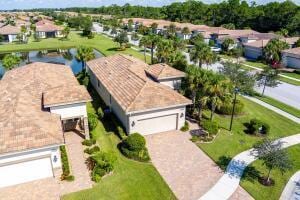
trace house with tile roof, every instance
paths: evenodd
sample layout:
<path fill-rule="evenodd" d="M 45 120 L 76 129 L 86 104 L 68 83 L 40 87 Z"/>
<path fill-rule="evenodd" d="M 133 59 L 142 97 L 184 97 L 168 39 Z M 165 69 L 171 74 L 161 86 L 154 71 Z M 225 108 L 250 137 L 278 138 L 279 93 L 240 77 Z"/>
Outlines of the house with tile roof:
<path fill-rule="evenodd" d="M 86 102 L 91 101 L 91 98 L 84 86 L 79 85 L 72 71 L 68 66 L 62 65 L 36 62 L 31 64 L 16 68 L 5 73 L 0 83 L 0 188 L 26 182 L 48 177 L 54 177 L 54 171 L 61 166 L 59 146 L 64 145 L 64 132 L 75 129 L 88 138 L 89 134 L 87 119 Z"/>
<path fill-rule="evenodd" d="M 0 35 L 2 35 L 4 39 L 3 41 L 5 42 L 9 42 L 10 43 L 18 40 L 17 36 L 21 33 L 21 27 L 17 26 L 7 25 L 0 27 Z M 24 37 L 23 40 L 25 39 L 25 36 L 22 37 Z"/>
<path fill-rule="evenodd" d="M 285 50 L 282 51 L 282 64 L 286 67 L 294 68 L 299 69 L 300 69 L 300 47 L 296 48 L 293 48 Z"/>
<path fill-rule="evenodd" d="M 192 102 L 165 84 L 158 83 L 161 80 L 181 77 L 184 75 L 176 70 L 169 70 L 168 67 L 161 64 L 160 65 L 150 66 L 142 61 L 127 55 L 118 54 L 111 56 L 97 59 L 87 62 L 87 70 L 90 75 L 90 81 L 109 109 L 116 115 L 123 125 L 128 134 L 136 132 L 144 135 L 167 131 L 180 129 L 184 125 L 185 119 L 185 114 L 186 106 Z"/>
<path fill-rule="evenodd" d="M 35 34 L 40 38 L 48 38 L 59 37 L 63 37 L 62 30 L 63 32 L 63 27 L 55 25 L 54 22 L 49 20 L 44 19 L 39 21 L 36 24 L 36 29 Z"/>

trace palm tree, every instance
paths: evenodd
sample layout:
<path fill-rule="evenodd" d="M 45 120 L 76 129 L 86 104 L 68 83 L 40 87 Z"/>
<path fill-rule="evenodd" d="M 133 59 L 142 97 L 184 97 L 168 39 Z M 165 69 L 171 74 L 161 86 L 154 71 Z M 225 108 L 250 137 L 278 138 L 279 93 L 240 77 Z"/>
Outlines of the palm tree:
<path fill-rule="evenodd" d="M 185 39 L 187 38 L 185 36 L 190 34 L 191 33 L 188 27 L 184 27 L 181 32 L 183 34 L 184 38 Z"/>
<path fill-rule="evenodd" d="M 280 39 L 273 39 L 268 42 L 268 43 L 265 47 L 263 51 L 264 52 L 264 56 L 266 60 L 269 64 L 273 65 L 280 62 L 281 60 L 281 51 L 289 48 L 289 45 L 284 41 L 278 40 Z"/>
<path fill-rule="evenodd" d="M 222 51 L 227 52 L 228 52 L 231 46 L 235 43 L 233 39 L 231 38 L 225 38 L 223 42 L 222 43 L 221 48 L 222 46 Z"/>
<path fill-rule="evenodd" d="M 167 28 L 167 35 L 170 37 L 174 37 L 176 33 L 176 25 L 173 23 L 171 23 Z"/>
<path fill-rule="evenodd" d="M 92 48 L 91 47 L 81 46 L 77 49 L 76 59 L 82 62 L 82 71 L 84 70 L 86 63 L 86 62 L 95 58 L 95 54 Z"/>
<path fill-rule="evenodd" d="M 146 45 L 151 48 L 151 64 L 153 64 L 154 56 L 154 50 L 159 42 L 160 42 L 161 38 L 158 36 L 154 34 L 150 34 L 150 35 L 145 36 L 141 39 L 140 43 L 141 43 L 141 47 L 142 46 L 146 47 L 144 46 Z M 144 38 L 146 39 L 143 39 Z M 142 43 L 141 42 L 142 41 Z"/>
<path fill-rule="evenodd" d="M 146 52 L 147 46 L 148 48 L 151 44 L 151 43 L 148 37 L 144 36 L 144 38 L 143 36 L 139 42 L 139 46 L 142 47 L 143 45 L 144 49 L 144 58 L 145 62 L 147 62 L 146 57 Z"/>
<path fill-rule="evenodd" d="M 173 54 L 177 51 L 174 50 L 173 43 L 169 40 L 163 40 L 158 43 L 156 51 L 156 56 L 159 62 L 163 62 L 170 63 L 171 58 L 173 57 L 172 54 Z"/>
<path fill-rule="evenodd" d="M 21 61 L 20 57 L 17 56 L 13 54 L 8 54 L 6 55 L 5 55 L 2 61 L 3 66 L 6 70 L 10 70 L 19 65 Z"/>
<path fill-rule="evenodd" d="M 191 50 L 190 53 L 191 60 L 196 63 L 198 62 L 199 63 L 199 67 L 201 68 L 203 63 L 207 64 L 208 65 L 214 63 L 216 59 L 216 55 L 213 53 L 208 45 L 202 42 L 197 42 Z"/>
<path fill-rule="evenodd" d="M 158 24 L 156 23 L 152 23 L 151 25 L 151 29 L 153 34 L 156 34 L 156 31 L 158 27 Z"/>
<path fill-rule="evenodd" d="M 67 39 L 70 32 L 70 29 L 67 25 L 62 31 L 62 35 L 63 35 L 65 39 Z"/>

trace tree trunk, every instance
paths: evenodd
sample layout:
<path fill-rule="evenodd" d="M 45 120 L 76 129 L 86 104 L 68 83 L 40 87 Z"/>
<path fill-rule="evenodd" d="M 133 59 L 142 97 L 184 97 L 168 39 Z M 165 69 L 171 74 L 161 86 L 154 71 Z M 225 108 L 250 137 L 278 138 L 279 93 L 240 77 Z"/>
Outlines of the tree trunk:
<path fill-rule="evenodd" d="M 203 120 L 202 119 L 202 104 L 201 103 L 199 104 L 198 113 L 199 121 Z"/>
<path fill-rule="evenodd" d="M 199 59 L 199 68 L 202 68 L 202 63 Z"/>
<path fill-rule="evenodd" d="M 211 113 L 210 120 L 213 121 L 213 118 L 215 110 L 215 106 L 216 105 L 212 104 Z"/>
<path fill-rule="evenodd" d="M 267 183 L 271 182 L 270 181 L 270 175 L 272 168 L 270 168 L 268 172 L 267 179 Z"/>
<path fill-rule="evenodd" d="M 85 61 L 82 61 L 82 73 L 84 71 L 85 65 Z"/>
<path fill-rule="evenodd" d="M 263 94 L 261 94 L 263 98 L 264 94 L 267 82 L 267 79 L 265 79 L 265 80 L 262 93 Z"/>
<path fill-rule="evenodd" d="M 193 112 L 194 112 L 196 105 L 196 101 L 195 103 L 196 99 L 196 95 L 194 91 L 192 94 L 193 110 Z"/>
<path fill-rule="evenodd" d="M 152 43 L 151 50 L 151 64 L 153 64 L 154 50 L 154 45 Z"/>

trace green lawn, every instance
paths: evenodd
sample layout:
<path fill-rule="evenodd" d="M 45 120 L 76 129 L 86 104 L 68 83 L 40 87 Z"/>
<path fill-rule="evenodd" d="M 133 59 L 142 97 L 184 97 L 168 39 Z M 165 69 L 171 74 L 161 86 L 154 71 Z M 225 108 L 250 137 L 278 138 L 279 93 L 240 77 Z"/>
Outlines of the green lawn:
<path fill-rule="evenodd" d="M 280 80 L 287 83 L 298 86 L 300 86 L 300 81 L 296 81 L 288 78 L 283 77 L 279 77 L 279 81 Z"/>
<path fill-rule="evenodd" d="M 284 73 L 280 73 L 283 75 L 298 79 L 300 80 L 300 74 L 294 73 L 282 72 Z"/>
<path fill-rule="evenodd" d="M 249 176 L 250 172 L 247 176 L 247 173 L 245 177 L 241 182 L 242 187 L 246 188 L 249 193 L 257 200 L 275 200 L 279 199 L 280 196 L 282 192 L 290 177 L 296 172 L 300 169 L 300 159 L 299 161 L 300 153 L 300 145 L 298 145 L 288 148 L 288 152 L 290 156 L 290 157 L 293 161 L 293 168 L 289 171 L 284 174 L 280 174 L 282 173 L 278 170 L 275 170 L 271 172 L 271 178 L 275 179 L 275 185 L 270 187 L 267 187 L 260 184 L 257 180 L 258 179 L 252 179 L 253 175 Z M 258 171 L 261 176 L 266 176 L 267 172 L 266 168 L 262 166 L 261 161 L 256 161 L 249 167 L 253 167 Z"/>
<path fill-rule="evenodd" d="M 43 39 L 38 42 L 33 41 L 31 38 L 27 44 L 10 44 L 0 45 L 0 53 L 14 52 L 23 51 L 37 50 L 48 49 L 59 49 L 77 47 L 81 45 L 85 46 L 89 46 L 99 51 L 106 56 L 111 55 L 118 53 L 124 53 L 122 54 L 132 55 L 140 59 L 144 60 L 143 52 L 139 52 L 130 48 L 129 48 L 124 51 L 118 51 L 118 44 L 114 42 L 110 39 L 102 35 L 95 35 L 94 39 L 89 39 L 81 36 L 79 32 L 72 31 L 69 36 L 69 40 L 62 40 L 55 38 Z M 147 57 L 147 62 L 151 62 L 148 56 Z"/>
<path fill-rule="evenodd" d="M 86 190 L 66 195 L 62 198 L 65 200 L 79 200 L 110 199 L 108 200 L 117 199 L 127 200 L 136 199 L 154 200 L 167 199 L 177 199 L 174 195 L 155 168 L 151 163 L 143 163 L 130 160 L 121 155 L 117 147 L 117 145 L 120 141 L 117 136 L 113 132 L 113 127 L 109 120 L 103 122 L 105 123 L 100 122 L 97 127 L 92 133 L 97 139 L 100 145 L 101 150 L 106 151 L 112 151 L 116 153 L 118 157 L 113 174 L 104 178 L 91 189 Z M 94 113 L 95 111 L 92 104 L 88 103 L 88 113 Z M 99 103 L 94 100 L 93 105 L 98 104 Z"/>
<path fill-rule="evenodd" d="M 300 118 L 300 110 L 298 109 L 283 103 L 274 99 L 270 97 L 265 96 L 263 97 L 259 96 L 255 97 L 263 101 L 280 109 L 297 117 Z"/>
<path fill-rule="evenodd" d="M 270 138 L 278 138 L 300 133 L 300 125 L 284 117 L 253 102 L 242 97 L 239 97 L 241 101 L 245 104 L 244 114 L 235 118 L 234 121 L 232 134 L 228 131 L 230 120 L 230 116 L 226 116 L 216 115 L 215 118 L 218 122 L 223 128 L 213 143 L 204 144 L 200 144 L 199 147 L 205 152 L 217 163 L 222 167 L 225 168 L 230 160 L 236 155 L 241 152 L 252 148 L 254 144 L 262 139 L 262 137 L 251 136 L 246 134 L 244 131 L 245 129 L 244 123 L 250 121 L 250 119 L 255 118 L 259 119 L 269 124 L 271 128 L 269 135 Z M 261 193 L 265 193 L 269 192 L 269 188 L 259 187 L 258 182 L 251 188 L 251 180 L 244 180 L 242 185 L 245 189 L 251 193 L 252 189 L 256 187 L 260 189 L 258 190 L 256 198 Z M 206 110 L 205 114 L 207 115 L 210 113 Z M 281 181 L 280 177 L 278 177 L 278 181 Z M 276 196 L 277 200 L 279 197 L 274 194 Z M 276 180 L 277 182 L 277 178 L 275 175 Z M 292 155 L 295 157 L 296 155 Z"/>
<path fill-rule="evenodd" d="M 245 64 L 255 67 L 263 69 L 264 67 L 268 67 L 269 66 L 260 62 L 254 61 L 244 61 L 243 64 Z"/>

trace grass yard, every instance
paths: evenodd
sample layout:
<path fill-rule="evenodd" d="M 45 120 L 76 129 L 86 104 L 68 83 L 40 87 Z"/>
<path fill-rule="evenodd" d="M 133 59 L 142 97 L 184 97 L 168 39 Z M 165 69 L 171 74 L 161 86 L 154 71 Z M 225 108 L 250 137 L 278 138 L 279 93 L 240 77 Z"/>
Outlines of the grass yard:
<path fill-rule="evenodd" d="M 249 122 L 253 118 L 259 119 L 269 124 L 271 128 L 269 135 L 270 138 L 278 138 L 300 133 L 300 125 L 272 111 L 246 99 L 242 97 L 238 98 L 245 104 L 244 113 L 243 115 L 235 117 L 233 125 L 233 130 L 231 135 L 228 130 L 230 122 L 230 116 L 226 116 L 216 115 L 215 118 L 223 129 L 222 129 L 217 137 L 213 143 L 204 144 L 200 144 L 199 147 L 204 151 L 218 164 L 225 169 L 230 160 L 236 155 L 241 152 L 252 148 L 254 144 L 262 139 L 262 137 L 251 136 L 244 133 L 245 127 L 242 123 Z M 261 194 L 273 193 L 268 187 L 260 187 L 259 183 L 255 182 L 253 183 L 247 179 L 243 181 L 242 185 L 246 190 L 252 194 L 253 189 L 259 188 L 255 197 L 257 197 Z M 284 177 L 278 176 L 273 176 L 277 182 L 281 182 Z M 277 191 L 276 195 L 274 190 L 273 199 L 279 199 L 278 193 Z M 300 152 L 292 156 L 296 158 Z M 204 114 L 209 115 L 208 110 Z M 255 163 L 255 167 L 259 165 L 259 163 Z M 259 198 L 262 199 L 271 199 L 269 198 Z M 260 167 L 261 170 L 265 168 Z M 300 166 L 296 165 L 295 168 Z M 277 185 L 280 187 L 280 184 Z"/>
<path fill-rule="evenodd" d="M 243 64 L 249 65 L 255 67 L 263 69 L 264 68 L 269 66 L 265 64 L 260 62 L 254 61 L 244 61 Z"/>
<path fill-rule="evenodd" d="M 113 133 L 113 127 L 111 123 L 107 122 L 103 123 L 99 122 L 98 126 L 92 133 L 97 139 L 100 145 L 101 150 L 106 151 L 112 151 L 116 153 L 118 158 L 112 175 L 105 177 L 91 189 L 86 190 L 66 195 L 62 198 L 65 200 L 78 200 L 110 199 L 108 200 L 117 199 L 127 200 L 136 199 L 154 200 L 167 199 L 165 200 L 177 199 L 174 195 L 155 168 L 151 163 L 143 163 L 130 160 L 121 155 L 117 147 L 117 145 L 120 141 L 118 137 Z M 89 102 L 88 107 L 88 113 L 95 113 L 94 107 Z M 100 101 L 92 103 L 98 106 Z"/>
<path fill-rule="evenodd" d="M 283 75 L 298 79 L 300 80 L 300 74 L 294 73 L 282 72 L 284 73 L 280 73 Z"/>
<path fill-rule="evenodd" d="M 270 187 L 267 187 L 260 184 L 257 180 L 258 179 L 254 179 L 250 178 L 253 176 L 249 175 L 246 174 L 245 178 L 240 182 L 241 186 L 245 188 L 256 200 L 267 200 L 265 199 L 273 200 L 278 200 L 282 192 L 290 177 L 296 172 L 300 169 L 300 159 L 299 161 L 300 153 L 300 145 L 296 145 L 294 146 L 287 149 L 291 159 L 293 160 L 293 168 L 289 171 L 284 174 L 283 174 L 278 170 L 273 170 L 271 173 L 271 178 L 276 180 L 275 181 L 275 185 Z M 266 168 L 262 166 L 261 161 L 256 161 L 249 167 L 253 167 L 258 171 L 261 176 L 266 176 L 267 172 Z"/>
<path fill-rule="evenodd" d="M 287 83 L 290 84 L 298 86 L 300 86 L 300 81 L 296 81 L 288 78 L 283 77 L 279 77 L 279 80 Z"/>
<path fill-rule="evenodd" d="M 270 97 L 264 96 L 265 97 L 257 96 L 255 97 L 263 101 L 280 109 L 297 117 L 300 118 L 300 110 L 298 109 L 283 103 L 274 99 Z"/>
<path fill-rule="evenodd" d="M 23 51 L 37 50 L 48 49 L 59 49 L 77 47 L 81 45 L 85 46 L 89 46 L 99 51 L 106 56 L 111 55 L 118 53 L 124 53 L 122 54 L 132 55 L 140 59 L 144 60 L 143 52 L 139 52 L 130 48 L 129 48 L 124 51 L 118 51 L 118 44 L 114 42 L 109 38 L 102 35 L 95 35 L 94 39 L 89 39 L 81 36 L 79 32 L 72 31 L 69 36 L 69 40 L 61 40 L 57 38 L 42 39 L 38 42 L 34 42 L 31 38 L 27 44 L 10 44 L 0 45 L 0 53 L 14 52 Z M 150 59 L 147 55 L 147 62 L 150 62 Z"/>

